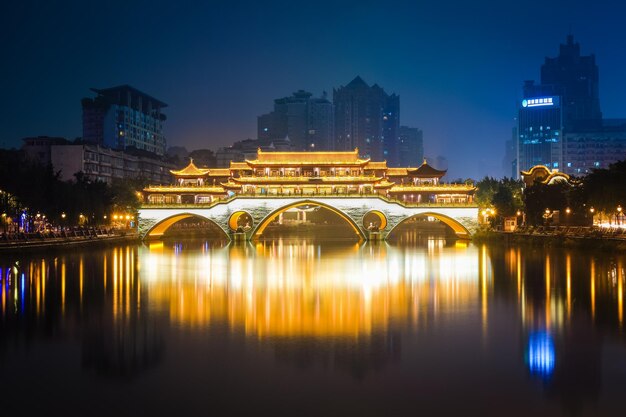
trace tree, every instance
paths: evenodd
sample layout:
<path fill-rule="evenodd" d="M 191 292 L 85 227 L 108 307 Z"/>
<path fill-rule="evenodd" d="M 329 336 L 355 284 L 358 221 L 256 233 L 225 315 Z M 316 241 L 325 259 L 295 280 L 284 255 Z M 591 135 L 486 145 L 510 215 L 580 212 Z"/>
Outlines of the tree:
<path fill-rule="evenodd" d="M 488 207 L 492 206 L 493 202 L 493 197 L 497 190 L 498 189 L 499 181 L 492 177 L 485 177 L 476 184 L 477 188 L 475 195 L 475 202 L 481 207 Z"/>
<path fill-rule="evenodd" d="M 589 206 L 593 206 L 597 210 L 610 214 L 614 213 L 619 205 L 626 205 L 626 159 L 610 165 L 608 169 L 596 169 L 582 179 L 582 185 L 584 198 Z"/>
<path fill-rule="evenodd" d="M 559 182 L 552 184 L 544 184 L 537 182 L 531 186 L 526 188 L 524 194 L 524 201 L 526 212 L 526 219 L 527 223 L 535 225 L 543 224 L 545 220 L 544 216 L 546 209 L 553 211 L 558 210 L 562 212 L 568 207 L 568 195 L 572 187 L 567 182 Z"/>

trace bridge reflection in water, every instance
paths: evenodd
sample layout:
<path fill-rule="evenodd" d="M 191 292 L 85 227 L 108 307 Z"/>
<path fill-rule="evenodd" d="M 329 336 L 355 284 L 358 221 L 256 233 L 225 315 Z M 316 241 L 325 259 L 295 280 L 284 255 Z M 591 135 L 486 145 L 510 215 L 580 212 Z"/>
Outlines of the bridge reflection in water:
<path fill-rule="evenodd" d="M 173 321 L 190 326 L 222 321 L 255 336 L 359 336 L 386 329 L 393 320 L 417 322 L 440 311 L 471 307 L 479 302 L 478 257 L 464 242 L 449 248 L 443 248 L 443 241 L 433 241 L 427 252 L 406 251 L 386 245 L 316 245 L 305 243 L 287 243 L 280 240 L 254 245 L 225 247 L 216 251 L 183 253 L 173 251 L 162 244 L 152 244 L 140 254 L 143 260 L 140 275 L 152 304 L 167 309 Z"/>

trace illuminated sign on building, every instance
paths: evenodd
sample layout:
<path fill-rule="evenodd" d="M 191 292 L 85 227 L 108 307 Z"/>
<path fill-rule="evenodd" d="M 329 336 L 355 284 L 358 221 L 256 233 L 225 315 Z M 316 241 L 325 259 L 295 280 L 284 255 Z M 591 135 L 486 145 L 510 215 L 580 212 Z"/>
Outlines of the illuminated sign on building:
<path fill-rule="evenodd" d="M 522 102 L 522 107 L 526 108 L 527 107 L 536 107 L 549 106 L 558 105 L 558 97 L 546 97 L 544 98 L 540 98 L 524 99 Z"/>

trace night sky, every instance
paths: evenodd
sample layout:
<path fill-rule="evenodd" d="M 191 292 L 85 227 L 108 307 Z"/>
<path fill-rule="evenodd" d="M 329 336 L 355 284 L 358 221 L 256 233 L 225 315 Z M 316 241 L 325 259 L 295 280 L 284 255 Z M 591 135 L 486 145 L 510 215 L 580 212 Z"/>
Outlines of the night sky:
<path fill-rule="evenodd" d="M 426 156 L 447 156 L 451 177 L 480 177 L 486 174 L 501 176 L 505 141 L 510 138 L 523 79 L 537 79 L 544 56 L 557 56 L 559 46 L 571 31 L 584 54 L 595 53 L 600 70 L 600 97 L 604 117 L 626 117 L 626 33 L 624 29 L 625 3 L 620 1 L 467 1 L 249 2 L 181 2 L 152 0 L 91 2 L 13 1 L 0 8 L 0 94 L 0 147 L 21 146 L 21 137 L 37 135 L 77 137 L 82 135 L 80 99 L 91 94 L 88 89 L 130 84 L 168 103 L 166 130 L 168 145 L 215 149 L 256 135 L 256 116 L 272 110 L 273 100 L 303 88 L 317 95 L 351 81 L 357 75 L 401 96 L 401 124 L 423 128 Z"/>

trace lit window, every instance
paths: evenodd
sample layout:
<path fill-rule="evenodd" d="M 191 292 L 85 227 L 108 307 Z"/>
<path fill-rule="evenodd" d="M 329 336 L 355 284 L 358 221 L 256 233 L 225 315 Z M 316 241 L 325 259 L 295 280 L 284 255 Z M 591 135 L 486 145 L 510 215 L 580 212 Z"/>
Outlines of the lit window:
<path fill-rule="evenodd" d="M 571 161 L 570 163 L 569 161 L 567 164 L 567 167 L 571 167 L 572 165 Z"/>

